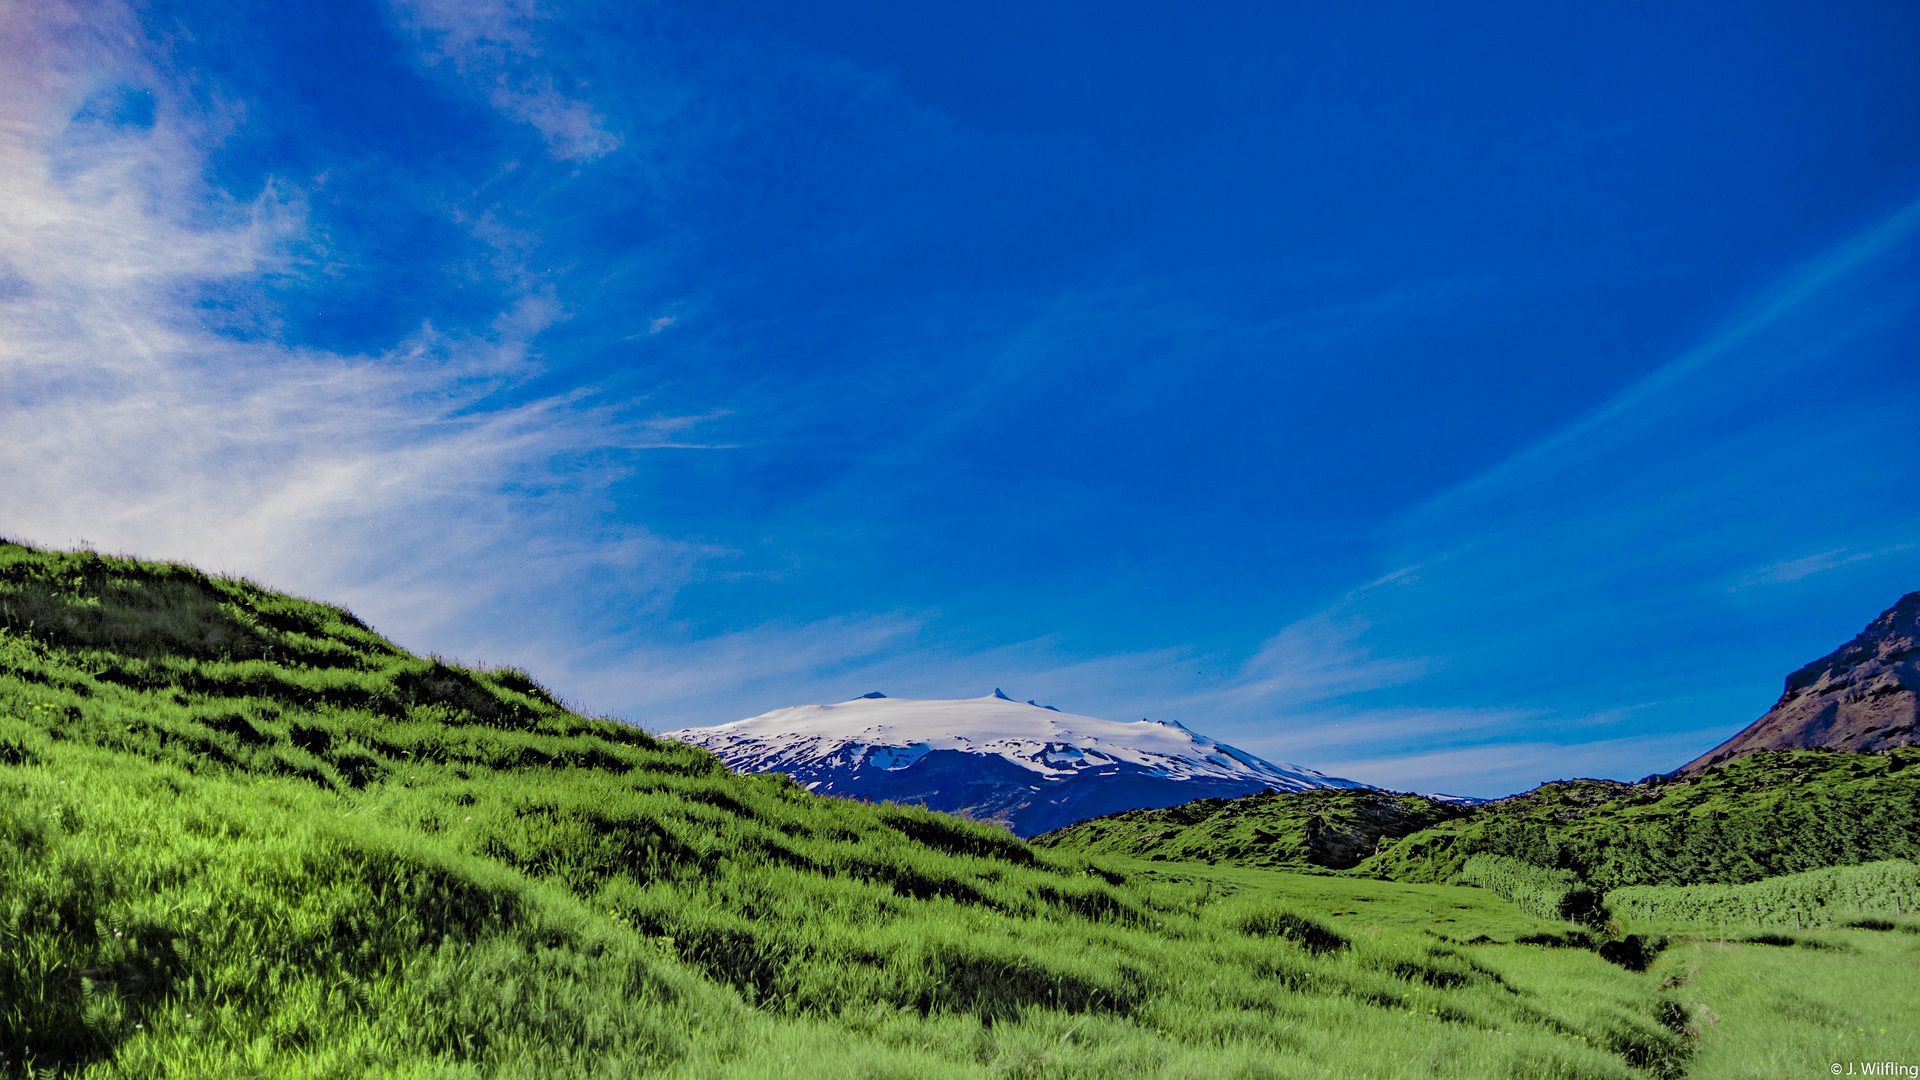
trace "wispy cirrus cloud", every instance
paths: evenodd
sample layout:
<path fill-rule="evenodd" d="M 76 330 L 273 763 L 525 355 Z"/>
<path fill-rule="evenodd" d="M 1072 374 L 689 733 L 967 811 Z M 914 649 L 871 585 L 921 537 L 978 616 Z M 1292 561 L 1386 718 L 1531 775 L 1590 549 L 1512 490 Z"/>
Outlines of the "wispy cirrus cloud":
<path fill-rule="evenodd" d="M 1902 207 L 1784 275 L 1713 333 L 1563 429 L 1410 509 L 1387 532 L 1386 558 L 1417 569 L 1386 576 L 1282 631 L 1250 659 L 1242 686 L 1249 749 L 1325 757 L 1314 766 L 1379 783 L 1484 795 L 1574 773 L 1632 776 L 1674 767 L 1755 719 L 1777 693 L 1778 677 L 1853 633 L 1864 620 L 1913 586 L 1912 493 L 1920 459 L 1906 433 L 1915 399 L 1910 367 L 1902 367 L 1920 323 L 1910 255 L 1920 240 L 1920 202 Z M 1806 599 L 1775 588 L 1827 573 L 1840 591 L 1828 623 L 1809 620 Z M 1814 482 L 1784 483 L 1809 461 L 1832 462 Z M 1702 641 L 1718 645 L 1715 663 L 1702 663 Z"/>
<path fill-rule="evenodd" d="M 1261 752 L 1285 756 L 1305 755 L 1317 758 L 1331 752 L 1343 752 L 1351 759 L 1354 747 L 1395 747 L 1413 744 L 1435 747 L 1482 743 L 1493 738 L 1523 733 L 1544 716 L 1541 710 L 1515 707 L 1461 708 L 1332 708 L 1306 711 L 1273 724 L 1257 739 Z"/>
<path fill-rule="evenodd" d="M 1436 662 L 1431 657 L 1379 655 L 1361 640 L 1370 625 L 1365 612 L 1367 604 L 1381 593 L 1418 576 L 1418 567 L 1409 567 L 1355 590 L 1329 607 L 1290 624 L 1268 640 L 1241 665 L 1238 678 L 1220 691 L 1226 699 L 1282 710 L 1413 681 L 1432 670 Z"/>
<path fill-rule="evenodd" d="M 584 79 L 569 79 L 544 52 L 539 33 L 550 16 L 533 0 L 394 0 L 393 9 L 400 24 L 417 42 L 423 62 L 430 66 L 446 65 L 468 82 L 498 110 L 539 130 L 554 158 L 565 161 L 592 162 L 620 148 L 623 136 L 609 127 L 609 119 L 580 93 Z"/>
<path fill-rule="evenodd" d="M 1897 544 L 1875 550 L 1861 551 L 1842 548 L 1775 562 L 1753 571 L 1728 587 L 1730 591 L 1762 585 L 1785 584 L 1795 582 L 1816 574 L 1887 555 L 1914 550 L 1916 544 Z"/>
<path fill-rule="evenodd" d="M 1486 796 L 1522 791 L 1552 780 L 1590 777 L 1636 779 L 1651 771 L 1646 762 L 1681 762 L 1700 738 L 1711 735 L 1717 728 L 1590 740 L 1572 744 L 1556 740 L 1520 739 L 1496 743 L 1434 748 L 1420 746 L 1411 752 L 1373 755 L 1329 761 L 1323 770 L 1339 775 L 1364 777 L 1368 782 L 1393 789 Z"/>
<path fill-rule="evenodd" d="M 269 276 L 294 272 L 293 256 L 312 231 L 305 206 L 272 181 L 255 197 L 240 201 L 206 183 L 205 157 L 229 122 L 176 92 L 173 77 L 149 63 L 125 8 L 15 5 L 0 16 L 7 60 L 0 88 L 0 419 L 9 435 L 0 463 L 0 531 L 14 538 L 181 558 L 349 603 L 419 646 L 461 649 L 482 612 L 507 613 L 577 634 L 568 614 L 593 606 L 555 598 L 585 592 L 639 609 L 663 602 L 714 550 L 600 519 L 606 489 L 651 448 L 692 446 L 693 417 L 647 415 L 579 390 L 501 405 L 499 395 L 533 372 L 532 341 L 561 314 L 551 294 L 527 292 L 477 329 L 442 329 L 426 324 L 380 351 L 348 356 L 229 329 L 200 301 L 210 285 L 242 299 Z M 75 116 L 83 101 L 116 84 L 135 85 L 158 102 L 143 123 Z"/>
<path fill-rule="evenodd" d="M 590 648 L 547 653 L 540 662 L 594 709 L 617 703 L 619 715 L 653 729 L 718 724 L 788 705 L 846 700 L 871 691 L 912 698 L 981 697 L 999 688 L 1022 700 L 1030 698 L 1074 712 L 1115 717 L 1133 713 L 1175 718 L 1193 715 L 1173 685 L 1194 658 L 1190 650 L 1174 649 L 1092 657 L 1066 656 L 1053 636 L 981 648 L 940 633 L 937 610 L 849 614 L 806 622 L 771 620 L 702 638 L 679 634 L 677 627 L 656 625 L 641 633 L 611 637 Z"/>
<path fill-rule="evenodd" d="M 615 635 L 586 647 L 565 648 L 569 643 L 544 643 L 548 649 L 534 658 L 558 683 L 571 688 L 583 705 L 602 710 L 617 702 L 620 717 L 654 730 L 722 723 L 803 701 L 823 684 L 840 684 L 843 699 L 886 685 L 914 654 L 926 625 L 924 615 L 902 612 L 840 616 L 806 623 L 770 621 L 739 630 L 701 637 L 675 635 L 675 627 L 654 625 L 644 634 Z"/>

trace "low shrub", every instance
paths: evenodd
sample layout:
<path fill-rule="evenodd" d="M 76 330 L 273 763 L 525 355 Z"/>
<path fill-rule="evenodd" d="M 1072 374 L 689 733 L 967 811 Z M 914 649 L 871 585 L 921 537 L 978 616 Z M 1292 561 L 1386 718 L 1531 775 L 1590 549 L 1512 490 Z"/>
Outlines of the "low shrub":
<path fill-rule="evenodd" d="M 1606 893 L 1605 905 L 1615 916 L 1646 922 L 1681 922 L 1785 927 L 1832 926 L 1866 915 L 1906 915 L 1920 905 L 1920 866 L 1901 858 L 1876 862 L 1786 875 L 1743 885 L 1631 886 Z"/>
<path fill-rule="evenodd" d="M 1459 876 L 1459 882 L 1489 889 L 1535 917 L 1579 922 L 1592 918 L 1599 910 L 1599 896 L 1569 871 L 1542 867 L 1504 856 L 1481 854 L 1469 858 Z"/>
<path fill-rule="evenodd" d="M 1629 934 L 1619 939 L 1602 943 L 1595 950 L 1603 959 L 1634 972 L 1645 971 L 1667 944 L 1666 937 Z"/>

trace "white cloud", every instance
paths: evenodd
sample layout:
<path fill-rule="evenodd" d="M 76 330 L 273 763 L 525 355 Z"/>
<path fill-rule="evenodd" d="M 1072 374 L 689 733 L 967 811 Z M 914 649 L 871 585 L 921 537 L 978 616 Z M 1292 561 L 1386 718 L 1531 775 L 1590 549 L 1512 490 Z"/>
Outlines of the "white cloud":
<path fill-rule="evenodd" d="M 1268 641 L 1243 665 L 1238 682 L 1225 693 L 1244 702 L 1286 708 L 1411 681 L 1430 671 L 1433 664 L 1424 657 L 1379 657 L 1359 642 L 1369 625 L 1365 619 L 1345 611 L 1349 601 L 1290 624 Z"/>
<path fill-rule="evenodd" d="M 1319 767 L 1324 771 L 1397 790 L 1493 797 L 1519 792 L 1551 780 L 1590 777 L 1635 779 L 1650 771 L 1647 762 L 1663 762 L 1674 768 L 1727 735 L 1715 729 L 1609 739 L 1570 744 L 1532 740 L 1481 744 L 1336 760 Z"/>
<path fill-rule="evenodd" d="M 564 313 L 551 292 L 528 292 L 481 333 L 421 329 L 377 354 L 348 356 L 215 331 L 193 297 L 209 283 L 243 294 L 266 274 L 283 270 L 308 231 L 302 207 L 270 186 L 253 201 L 237 204 L 202 181 L 205 149 L 223 118 L 195 114 L 123 43 L 134 40 L 123 10 L 14 5 L 4 13 L 5 64 L 0 79 L 0 409 L 0 535 L 181 559 L 351 604 L 416 647 L 454 649 L 473 639 L 479 613 L 514 611 L 525 639 L 539 623 L 563 624 L 581 591 L 643 608 L 668 596 L 711 551 L 632 528 L 603 527 L 598 514 L 623 452 L 687 444 L 689 417 L 637 419 L 584 393 L 491 409 L 487 397 L 525 374 L 530 340 Z M 153 85 L 161 103 L 152 129 L 74 128 L 68 117 L 101 75 Z"/>
<path fill-rule="evenodd" d="M 1294 622 L 1263 646 L 1220 700 L 1231 704 L 1219 733 L 1252 750 L 1369 782 L 1480 794 L 1530 785 L 1564 770 L 1627 777 L 1676 766 L 1746 725 L 1790 664 L 1756 678 L 1751 657 L 1768 645 L 1756 627 L 1788 625 L 1792 598 L 1728 593 L 1852 566 L 1898 589 L 1912 528 L 1912 381 L 1880 377 L 1910 354 L 1914 306 L 1910 252 L 1920 233 L 1920 202 L 1914 202 L 1797 267 L 1714 333 L 1572 423 L 1407 512 L 1382 536 L 1392 564 L 1416 566 L 1362 587 L 1325 611 Z M 1806 460 L 1834 463 L 1816 482 L 1800 481 Z M 1595 706 L 1624 698 L 1640 704 L 1589 715 Z"/>
<path fill-rule="evenodd" d="M 1429 708 L 1408 707 L 1358 710 L 1331 710 L 1292 715 L 1264 726 L 1262 733 L 1243 747 L 1262 754 L 1289 757 L 1306 753 L 1334 752 L 1352 754 L 1356 748 L 1416 744 L 1434 747 L 1521 733 L 1544 715 L 1542 710 L 1513 707 L 1464 708 Z"/>
<path fill-rule="evenodd" d="M 537 659 L 538 669 L 572 690 L 584 706 L 597 710 L 619 702 L 619 717 L 655 730 L 721 723 L 796 703 L 828 681 L 863 689 L 845 691 L 848 698 L 887 683 L 889 671 L 896 675 L 925 626 L 923 619 L 910 613 L 835 617 L 802 624 L 767 623 L 702 639 L 671 640 L 672 627 L 655 627 L 645 636 L 630 634 L 600 642 L 596 648 L 551 649 Z"/>
<path fill-rule="evenodd" d="M 1350 591 L 1328 607 L 1286 625 L 1239 665 L 1236 675 L 1190 697 L 1190 705 L 1203 711 L 1220 712 L 1243 721 L 1253 716 L 1278 717 L 1264 722 L 1268 727 L 1279 722 L 1294 730 L 1322 703 L 1418 680 L 1435 669 L 1437 661 L 1425 656 L 1381 656 L 1361 641 L 1372 625 L 1364 612 L 1391 602 L 1391 593 L 1420 581 L 1421 567 L 1407 567 Z"/>
<path fill-rule="evenodd" d="M 623 140 L 606 127 L 607 119 L 585 100 L 567 94 L 561 84 L 565 77 L 546 67 L 537 30 L 546 17 L 533 0 L 395 0 L 393 6 L 400 25 L 416 39 L 423 61 L 430 66 L 446 64 L 486 96 L 495 109 L 540 130 L 554 159 L 592 162 L 618 148 Z"/>
<path fill-rule="evenodd" d="M 928 636 L 936 614 L 905 611 L 846 615 L 803 623 L 771 622 L 703 639 L 674 639 L 674 628 L 654 626 L 645 633 L 602 641 L 596 649 L 550 654 L 540 662 L 596 710 L 617 702 L 620 716 L 656 729 L 722 723 L 788 705 L 847 699 L 875 689 L 896 697 L 945 698 L 983 696 L 999 686 L 1017 697 L 1093 715 L 1120 716 L 1141 711 L 1177 717 L 1178 700 L 1165 694 L 1171 669 L 1185 666 L 1187 655 L 1174 650 L 1063 660 L 1052 637 L 978 650 Z"/>
<path fill-rule="evenodd" d="M 1791 583 L 1816 574 L 1893 553 L 1913 550 L 1914 544 L 1899 544 L 1872 551 L 1858 551 L 1842 548 L 1797 558 L 1779 561 L 1757 569 L 1730 586 L 1728 592 L 1759 585 Z"/>
<path fill-rule="evenodd" d="M 1786 373 L 1830 364 L 1832 354 L 1856 343 L 1856 336 L 1878 329 L 1887 316 L 1884 302 L 1857 296 L 1861 279 L 1883 274 L 1920 235 L 1920 200 L 1915 200 L 1801 264 L 1758 295 L 1697 346 L 1663 364 L 1577 420 L 1470 479 L 1437 494 L 1406 517 L 1409 530 L 1464 515 L 1485 516 L 1505 499 L 1523 498 L 1597 460 L 1652 442 L 1679 447 L 1704 415 L 1728 409 L 1732 402 Z"/>

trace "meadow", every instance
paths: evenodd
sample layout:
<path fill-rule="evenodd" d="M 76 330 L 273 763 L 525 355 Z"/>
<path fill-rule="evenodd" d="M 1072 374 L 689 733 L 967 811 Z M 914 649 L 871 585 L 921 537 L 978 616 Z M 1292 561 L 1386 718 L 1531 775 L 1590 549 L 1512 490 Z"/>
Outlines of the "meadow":
<path fill-rule="evenodd" d="M 1528 914 L 1488 890 L 1103 856 L 1032 846 L 999 829 L 913 808 L 816 798 L 779 776 L 736 776 L 707 753 L 568 709 L 523 671 L 476 669 L 405 652 L 342 610 L 177 566 L 0 545 L 0 1075 L 98 1077 L 1657 1077 L 1739 1075 L 1783 1031 L 1788 1058 L 1850 1047 L 1919 1059 L 1861 986 L 1905 987 L 1920 940 L 1905 917 L 1881 929 L 1823 929 L 1785 946 L 1669 927 L 1644 972 L 1607 958 L 1608 931 Z M 1788 1003 L 1754 989 L 1750 978 L 1803 959 L 1811 966 Z"/>
<path fill-rule="evenodd" d="M 1604 906 L 1617 917 L 1643 921 L 1667 921 L 1761 927 L 1775 926 L 1801 928 L 1881 922 L 1871 916 L 1905 916 L 1920 907 L 1920 867 L 1902 858 L 1781 876 L 1741 885 L 1630 886 L 1607 893 Z"/>

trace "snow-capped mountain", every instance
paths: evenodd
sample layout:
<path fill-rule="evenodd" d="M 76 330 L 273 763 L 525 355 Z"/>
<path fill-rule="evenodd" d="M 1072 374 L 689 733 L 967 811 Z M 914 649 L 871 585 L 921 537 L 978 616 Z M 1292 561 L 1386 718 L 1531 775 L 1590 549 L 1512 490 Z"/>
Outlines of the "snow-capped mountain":
<path fill-rule="evenodd" d="M 1127 809 L 1170 806 L 1205 796 L 1228 798 L 1269 789 L 1288 791 L 1319 787 L 1363 788 L 1370 786 L 1292 765 L 1271 763 L 1168 721 L 1121 722 L 1065 713 L 1051 707 L 1013 701 L 997 689 L 991 696 L 956 700 L 892 699 L 876 693 L 842 703 L 790 707 L 719 726 L 674 730 L 666 735 L 705 747 L 740 772 L 781 771 L 812 791 L 848 797 L 909 802 L 1003 824 L 1027 837 L 1086 818 Z"/>

